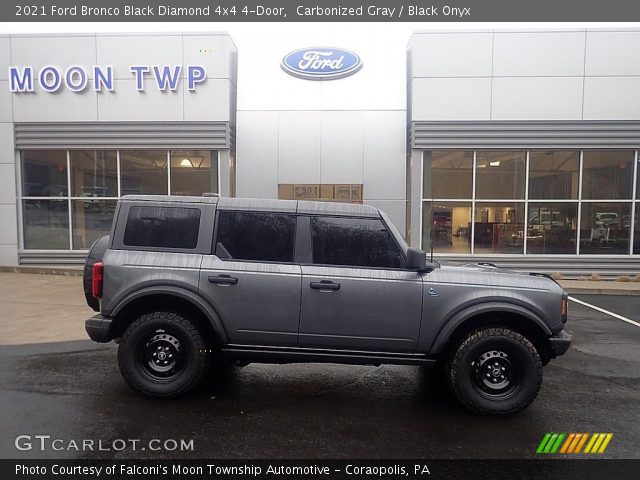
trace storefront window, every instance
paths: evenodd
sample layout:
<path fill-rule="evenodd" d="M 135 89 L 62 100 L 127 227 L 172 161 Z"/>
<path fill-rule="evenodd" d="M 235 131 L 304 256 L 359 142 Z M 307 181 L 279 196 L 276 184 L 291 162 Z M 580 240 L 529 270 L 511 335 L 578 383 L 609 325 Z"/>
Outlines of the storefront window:
<path fill-rule="evenodd" d="M 456 151 L 442 150 L 440 151 L 424 151 L 423 156 L 423 198 L 428 199 L 432 198 L 445 199 L 472 199 L 473 167 L 473 151 Z"/>
<path fill-rule="evenodd" d="M 72 220 L 73 230 L 72 235 L 73 245 L 73 249 L 80 250 L 90 248 L 94 241 L 103 236 L 109 234 L 117 202 L 116 200 L 97 200 L 93 199 L 89 200 L 81 199 L 83 200 L 72 200 Z"/>
<path fill-rule="evenodd" d="M 198 150 L 169 151 L 165 150 L 80 150 L 25 150 L 21 152 L 21 194 L 24 249 L 53 250 L 87 250 L 95 240 L 109 233 L 119 194 L 168 194 L 169 174 L 171 178 L 171 194 L 176 195 L 201 195 L 206 192 L 218 193 L 218 168 L 216 151 Z M 67 157 L 71 168 L 67 170 Z"/>
<path fill-rule="evenodd" d="M 577 199 L 579 188 L 579 161 L 580 155 L 579 151 L 559 150 L 555 151 L 530 151 L 529 156 L 529 199 Z"/>
<path fill-rule="evenodd" d="M 634 235 L 633 248 L 633 254 L 640 254 L 640 202 L 636 202 L 635 209 Z"/>
<path fill-rule="evenodd" d="M 70 155 L 71 177 L 71 196 L 76 197 L 118 197 L 117 161 L 117 152 L 114 150 L 71 150 Z"/>
<path fill-rule="evenodd" d="M 577 203 L 548 203 L 528 203 L 527 253 L 534 254 L 576 254 L 577 209 Z"/>
<path fill-rule="evenodd" d="M 637 174 L 636 181 L 636 200 L 640 200 L 640 152 L 637 160 L 636 173 Z"/>
<path fill-rule="evenodd" d="M 25 197 L 57 197 L 66 196 L 68 188 L 67 179 L 67 150 L 25 150 L 22 153 L 21 165 L 22 163 L 22 195 Z"/>
<path fill-rule="evenodd" d="M 519 254 L 523 253 L 524 237 L 524 203 L 476 203 L 474 251 L 476 254 L 499 253 Z"/>
<path fill-rule="evenodd" d="M 522 151 L 477 151 L 476 156 L 476 198 L 481 199 L 524 199 L 525 183 L 526 152 Z"/>
<path fill-rule="evenodd" d="M 122 195 L 133 194 L 153 194 L 166 195 L 168 190 L 168 173 L 167 164 L 168 156 L 166 150 L 137 150 L 133 151 L 120 151 L 121 171 L 121 191 Z"/>
<path fill-rule="evenodd" d="M 601 151 L 585 151 L 583 155 L 584 160 L 583 171 L 583 186 L 582 199 L 592 200 L 619 199 L 631 199 L 633 176 L 633 169 L 634 151 L 627 151 L 605 150 Z"/>
<path fill-rule="evenodd" d="M 193 195 L 200 196 L 206 192 L 218 193 L 218 176 L 217 165 L 212 169 L 212 152 L 207 150 L 187 150 L 183 151 L 171 151 L 171 195 Z M 217 158 L 214 157 L 213 161 L 216 162 Z"/>
<path fill-rule="evenodd" d="M 422 248 L 428 252 L 431 248 L 431 242 L 433 242 L 433 251 L 439 253 L 470 254 L 471 222 L 471 202 L 431 202 L 425 201 L 423 205 L 422 238 Z"/>
<path fill-rule="evenodd" d="M 68 250 L 69 248 L 68 200 L 39 200 L 23 200 L 22 205 L 24 244 L 25 249 Z"/>
<path fill-rule="evenodd" d="M 631 203 L 582 203 L 581 212 L 580 254 L 629 254 L 630 217 L 631 211 Z"/>

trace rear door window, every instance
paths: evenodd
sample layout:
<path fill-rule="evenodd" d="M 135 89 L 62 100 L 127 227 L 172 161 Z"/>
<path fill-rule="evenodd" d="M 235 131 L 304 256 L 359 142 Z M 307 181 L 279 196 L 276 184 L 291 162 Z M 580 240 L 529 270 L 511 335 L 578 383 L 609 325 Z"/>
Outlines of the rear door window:
<path fill-rule="evenodd" d="M 288 263 L 293 262 L 296 216 L 286 214 L 263 212 L 220 211 L 218 219 L 215 255 L 224 260 L 243 260 Z"/>
<path fill-rule="evenodd" d="M 124 235 L 123 242 L 125 246 L 182 249 L 195 249 L 197 245 L 201 212 L 196 208 L 165 207 L 153 206 L 134 206 L 130 208 Z"/>

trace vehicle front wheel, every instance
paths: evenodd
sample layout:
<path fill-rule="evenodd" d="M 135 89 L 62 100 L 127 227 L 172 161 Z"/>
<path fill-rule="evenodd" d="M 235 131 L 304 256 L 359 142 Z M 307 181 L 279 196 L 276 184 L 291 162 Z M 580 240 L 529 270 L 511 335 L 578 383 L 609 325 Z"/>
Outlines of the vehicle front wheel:
<path fill-rule="evenodd" d="M 210 359 L 203 336 L 195 325 L 188 319 L 178 313 L 162 311 L 143 314 L 129 326 L 122 337 L 118 350 L 118 362 L 121 373 L 126 383 L 136 391 L 148 397 L 164 398 L 181 396 L 194 388 L 201 381 L 209 366 Z"/>
<path fill-rule="evenodd" d="M 449 384 L 456 397 L 464 406 L 473 411 L 487 414 L 504 415 L 516 413 L 524 409 L 536 398 L 542 383 L 542 364 L 538 352 L 527 338 L 515 331 L 505 328 L 485 328 L 473 332 L 464 338 L 452 355 L 447 374 Z"/>

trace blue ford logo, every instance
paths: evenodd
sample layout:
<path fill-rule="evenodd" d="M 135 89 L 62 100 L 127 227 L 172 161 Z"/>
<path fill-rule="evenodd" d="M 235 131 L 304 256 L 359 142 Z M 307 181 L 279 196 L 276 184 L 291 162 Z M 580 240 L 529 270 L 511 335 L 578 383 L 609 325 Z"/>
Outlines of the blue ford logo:
<path fill-rule="evenodd" d="M 329 47 L 313 47 L 294 51 L 286 55 L 283 59 L 281 65 L 286 72 L 294 76 L 311 80 L 330 80 L 342 78 L 353 74 L 359 70 L 362 66 L 362 62 L 359 56 L 352 52 L 347 50 Z"/>

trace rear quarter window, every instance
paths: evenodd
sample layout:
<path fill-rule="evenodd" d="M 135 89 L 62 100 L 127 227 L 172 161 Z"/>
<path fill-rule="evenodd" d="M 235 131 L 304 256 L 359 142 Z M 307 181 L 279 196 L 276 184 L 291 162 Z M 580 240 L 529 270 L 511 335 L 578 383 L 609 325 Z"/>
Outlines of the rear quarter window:
<path fill-rule="evenodd" d="M 192 249 L 196 248 L 198 237 L 201 212 L 196 208 L 165 207 L 151 206 L 132 206 L 129 211 L 123 241 L 124 246 L 182 249 Z"/>

